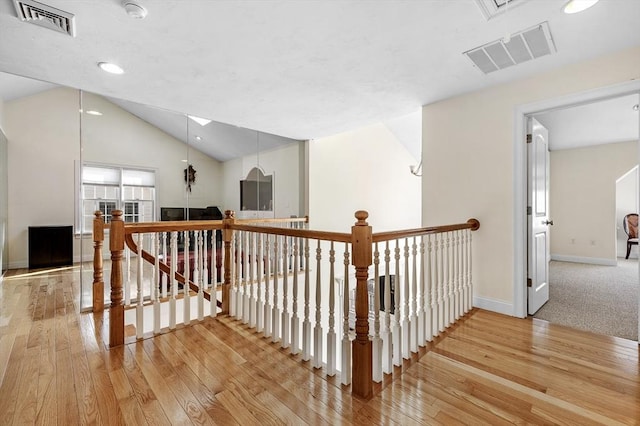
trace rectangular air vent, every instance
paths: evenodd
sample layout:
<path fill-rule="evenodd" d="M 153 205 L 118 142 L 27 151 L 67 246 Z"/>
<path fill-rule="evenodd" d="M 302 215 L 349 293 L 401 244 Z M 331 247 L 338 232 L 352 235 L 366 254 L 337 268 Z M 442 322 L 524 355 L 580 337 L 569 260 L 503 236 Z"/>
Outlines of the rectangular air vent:
<path fill-rule="evenodd" d="M 476 4 L 487 21 L 496 16 L 522 4 L 527 0 L 475 0 Z"/>
<path fill-rule="evenodd" d="M 547 22 L 544 22 L 536 26 L 520 32 L 511 35 L 510 40 L 499 39 L 463 53 L 479 68 L 485 74 L 512 66 L 536 58 L 557 52 Z"/>
<path fill-rule="evenodd" d="M 24 21 L 75 37 L 74 15 L 70 13 L 57 9 L 48 5 L 31 0 L 13 0 L 16 11 L 19 18 Z"/>

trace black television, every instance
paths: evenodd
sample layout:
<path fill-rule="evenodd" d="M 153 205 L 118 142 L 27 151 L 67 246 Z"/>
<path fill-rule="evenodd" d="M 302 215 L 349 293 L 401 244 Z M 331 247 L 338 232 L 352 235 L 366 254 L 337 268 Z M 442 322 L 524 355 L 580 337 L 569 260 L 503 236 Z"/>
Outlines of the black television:
<path fill-rule="evenodd" d="M 185 211 L 186 209 L 183 207 L 161 207 L 160 216 L 162 221 L 182 221 L 186 220 Z"/>

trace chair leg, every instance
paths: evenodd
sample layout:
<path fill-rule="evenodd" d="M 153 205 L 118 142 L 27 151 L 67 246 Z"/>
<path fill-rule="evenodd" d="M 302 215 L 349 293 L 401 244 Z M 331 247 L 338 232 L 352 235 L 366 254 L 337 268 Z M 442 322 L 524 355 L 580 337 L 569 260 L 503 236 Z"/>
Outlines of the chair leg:
<path fill-rule="evenodd" d="M 628 242 L 627 245 L 627 251 L 625 259 L 628 259 L 630 254 L 631 248 L 631 243 Z"/>

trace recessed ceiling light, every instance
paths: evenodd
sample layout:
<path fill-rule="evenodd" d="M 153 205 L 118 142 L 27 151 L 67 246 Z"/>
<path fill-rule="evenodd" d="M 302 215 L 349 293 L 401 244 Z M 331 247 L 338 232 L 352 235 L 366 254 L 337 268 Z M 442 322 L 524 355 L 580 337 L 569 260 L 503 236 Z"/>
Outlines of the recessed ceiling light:
<path fill-rule="evenodd" d="M 115 64 L 107 62 L 99 62 L 98 65 L 103 71 L 114 74 L 123 74 L 124 70 L 119 66 Z"/>
<path fill-rule="evenodd" d="M 563 8 L 564 13 L 571 14 L 581 12 L 587 9 L 596 4 L 600 0 L 571 0 L 567 2 Z"/>
<path fill-rule="evenodd" d="M 195 138 L 197 141 L 201 141 L 202 139 L 202 137 L 196 135 Z"/>
<path fill-rule="evenodd" d="M 205 126 L 211 122 L 212 120 L 201 118 L 196 116 L 188 115 L 187 114 L 188 118 L 189 118 L 202 126 Z"/>
<path fill-rule="evenodd" d="M 87 114 L 96 116 L 100 116 L 104 115 L 100 112 L 95 110 L 90 110 L 86 111 Z"/>

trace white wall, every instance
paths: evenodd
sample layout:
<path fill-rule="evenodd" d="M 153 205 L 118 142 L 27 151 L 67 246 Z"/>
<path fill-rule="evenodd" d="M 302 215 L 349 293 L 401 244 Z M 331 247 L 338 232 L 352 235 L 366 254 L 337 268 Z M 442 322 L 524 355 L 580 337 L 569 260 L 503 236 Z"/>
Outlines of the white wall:
<path fill-rule="evenodd" d="M 9 268 L 27 267 L 28 262 L 28 227 L 47 225 L 74 225 L 75 196 L 74 187 L 74 162 L 79 160 L 80 153 L 79 116 L 79 94 L 77 90 L 60 88 L 46 91 L 39 94 L 5 102 L 5 122 L 7 131 L 9 158 L 8 170 Z M 80 240 L 74 240 L 74 254 L 80 253 Z"/>
<path fill-rule="evenodd" d="M 551 176 L 550 185 L 550 209 L 554 224 L 550 233 L 552 259 L 574 259 L 586 262 L 616 264 L 616 180 L 637 164 L 637 142 L 627 142 L 592 146 L 583 148 L 552 151 L 550 155 Z"/>
<path fill-rule="evenodd" d="M 624 258 L 626 255 L 627 243 L 627 235 L 624 231 L 623 224 L 623 219 L 628 213 L 639 213 L 639 203 L 638 196 L 639 192 L 638 185 L 638 166 L 636 165 L 616 182 L 616 217 L 615 222 L 616 226 L 617 246 L 617 256 Z M 638 258 L 638 246 L 633 246 L 629 258 Z"/>
<path fill-rule="evenodd" d="M 5 121 L 4 115 L 4 100 L 0 98 L 0 131 L 4 131 L 6 134 L 6 129 L 4 121 Z"/>
<path fill-rule="evenodd" d="M 309 144 L 309 211 L 311 228 L 319 230 L 342 232 L 349 232 L 356 220 L 353 214 L 358 210 L 365 210 L 369 212 L 368 222 L 375 232 L 420 227 L 421 212 L 420 179 L 410 173 L 409 166 L 415 163 L 415 159 L 387 128 L 382 123 L 325 138 L 313 140 Z"/>
<path fill-rule="evenodd" d="M 423 107 L 423 225 L 430 225 L 465 221 L 470 217 L 477 217 L 481 223 L 481 229 L 473 234 L 473 274 L 475 297 L 486 301 L 482 304 L 507 313 L 513 312 L 514 236 L 513 210 L 514 206 L 514 140 L 514 112 L 519 105 L 607 86 L 640 78 L 640 46 L 562 68 L 526 79 L 455 97 Z"/>
<path fill-rule="evenodd" d="M 252 155 L 228 161 L 223 164 L 223 202 L 225 209 L 234 210 L 237 218 L 251 218 L 256 217 L 257 212 L 240 212 L 240 180 L 245 179 L 250 170 L 258 165 L 266 175 L 272 175 L 274 184 L 274 212 L 259 212 L 270 217 L 282 218 L 293 215 L 302 216 L 306 214 L 301 208 L 301 201 L 304 197 L 304 155 L 305 143 L 297 142 L 282 147 L 260 152 L 259 155 Z"/>

